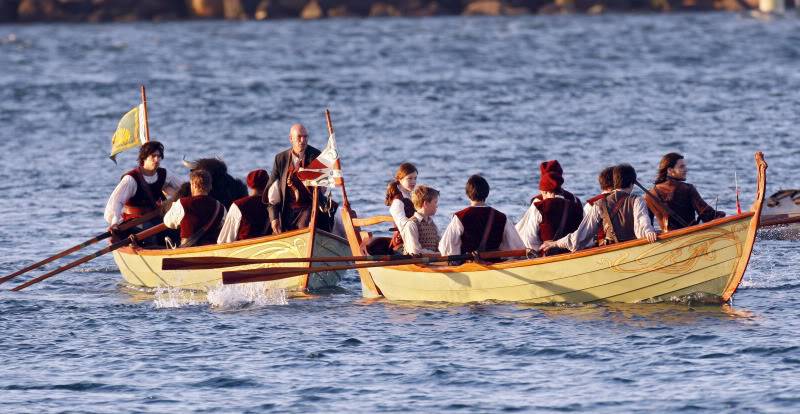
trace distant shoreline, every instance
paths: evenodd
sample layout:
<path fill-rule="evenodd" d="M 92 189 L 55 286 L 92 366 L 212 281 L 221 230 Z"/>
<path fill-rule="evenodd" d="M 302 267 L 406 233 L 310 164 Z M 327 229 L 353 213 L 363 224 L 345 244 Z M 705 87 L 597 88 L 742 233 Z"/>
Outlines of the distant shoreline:
<path fill-rule="evenodd" d="M 142 0 L 135 2 L 123 0 L 108 0 L 101 2 L 90 0 L 0 0 L 0 23 L 71 22 L 116 22 L 220 19 L 231 20 L 315 19 L 342 17 L 411 17 L 465 15 L 487 15 L 491 16 L 537 14 L 600 14 L 608 12 L 669 12 L 702 11 L 743 11 L 757 9 L 759 0 L 478 0 L 265 0 Z M 786 7 L 791 7 L 793 2 L 789 0 Z"/>

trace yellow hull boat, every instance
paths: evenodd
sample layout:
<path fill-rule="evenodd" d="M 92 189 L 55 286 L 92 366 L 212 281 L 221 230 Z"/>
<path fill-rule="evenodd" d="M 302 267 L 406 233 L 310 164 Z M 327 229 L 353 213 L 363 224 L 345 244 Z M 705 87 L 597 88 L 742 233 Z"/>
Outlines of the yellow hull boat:
<path fill-rule="evenodd" d="M 468 263 L 458 266 L 405 265 L 359 269 L 364 297 L 384 297 L 390 300 L 462 303 L 488 301 L 539 303 L 582 303 L 602 301 L 634 303 L 639 302 L 673 300 L 689 296 L 706 301 L 728 301 L 739 286 L 747 266 L 755 240 L 766 184 L 766 164 L 761 153 L 756 153 L 758 172 L 757 193 L 753 211 L 661 234 L 655 243 L 637 240 L 555 256 L 511 261 L 493 264 Z M 343 219 L 353 254 L 360 254 L 355 248 L 360 245 L 362 234 L 346 211 L 342 211 Z"/>
<path fill-rule="evenodd" d="M 308 228 L 275 235 L 245 240 L 224 244 L 172 249 L 143 249 L 128 246 L 114 251 L 114 259 L 126 283 L 134 287 L 149 288 L 174 288 L 205 291 L 212 287 L 221 285 L 222 271 L 254 269 L 277 266 L 297 266 L 297 263 L 274 265 L 259 264 L 218 269 L 198 270 L 162 270 L 162 258 L 182 258 L 200 256 L 212 256 L 238 258 L 288 258 L 340 256 L 349 255 L 350 251 L 345 239 L 321 230 L 312 233 Z M 336 287 L 342 274 L 338 272 L 324 272 L 303 275 L 276 281 L 266 282 L 266 287 L 285 289 L 288 293 Z"/>

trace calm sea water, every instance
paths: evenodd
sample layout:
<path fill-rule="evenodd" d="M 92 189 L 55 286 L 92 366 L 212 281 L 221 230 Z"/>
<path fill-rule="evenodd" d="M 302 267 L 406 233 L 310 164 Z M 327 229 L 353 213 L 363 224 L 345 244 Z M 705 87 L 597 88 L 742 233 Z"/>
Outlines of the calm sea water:
<path fill-rule="evenodd" d="M 139 101 L 138 84 L 147 84 L 152 136 L 167 144 L 165 167 L 182 175 L 181 157 L 222 156 L 238 177 L 257 167 L 270 168 L 273 155 L 287 146 L 289 125 L 301 121 L 309 127 L 312 145 L 325 145 L 324 107 L 331 108 L 352 203 L 361 216 L 382 213 L 383 186 L 402 160 L 417 163 L 421 182 L 442 189 L 438 221 L 443 228 L 450 214 L 464 205 L 463 184 L 468 174 L 480 172 L 493 184 L 489 202 L 518 218 L 536 189 L 539 161 L 557 158 L 566 169 L 566 188 L 585 199 L 596 192 L 595 175 L 604 165 L 630 161 L 648 181 L 661 154 L 678 150 L 687 156 L 691 176 L 707 200 L 730 212 L 734 210 L 734 173 L 738 175 L 745 207 L 753 198 L 755 174 L 752 152 L 763 149 L 770 165 L 768 190 L 800 187 L 797 121 L 800 107 L 800 25 L 795 17 L 765 22 L 730 14 L 649 16 L 387 19 L 255 23 L 209 22 L 148 24 L 0 26 L 0 274 L 8 273 L 102 231 L 104 201 L 136 155 L 123 153 L 119 167 L 106 158 L 118 117 Z M 20 293 L 0 292 L 0 412 L 431 412 L 570 411 L 795 412 L 800 406 L 800 313 L 794 299 L 800 293 L 798 241 L 758 240 L 745 280 L 730 306 L 698 306 L 687 303 L 534 307 L 513 304 L 429 305 L 362 301 L 355 272 L 341 283 L 348 293 L 287 300 L 279 294 L 254 298 L 228 291 L 208 299 L 127 291 L 110 257 L 103 257 Z"/>

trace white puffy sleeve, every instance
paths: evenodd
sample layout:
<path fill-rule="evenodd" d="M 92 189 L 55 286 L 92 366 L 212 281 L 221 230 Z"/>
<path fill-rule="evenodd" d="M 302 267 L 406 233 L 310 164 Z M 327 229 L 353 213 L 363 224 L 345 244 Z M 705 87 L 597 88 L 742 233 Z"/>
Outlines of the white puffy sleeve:
<path fill-rule="evenodd" d="M 119 182 L 109 198 L 104 213 L 104 217 L 107 223 L 111 225 L 114 225 L 122 221 L 122 214 L 125 203 L 132 197 L 135 195 L 138 187 L 134 178 L 129 175 L 125 175 Z"/>

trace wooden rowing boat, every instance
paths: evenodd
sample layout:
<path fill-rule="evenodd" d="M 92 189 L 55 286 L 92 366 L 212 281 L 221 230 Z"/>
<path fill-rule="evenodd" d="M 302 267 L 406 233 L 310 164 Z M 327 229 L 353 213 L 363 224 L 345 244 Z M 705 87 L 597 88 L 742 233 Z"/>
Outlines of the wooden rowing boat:
<path fill-rule="evenodd" d="M 758 173 L 756 200 L 752 211 L 661 234 L 655 243 L 637 240 L 555 256 L 504 262 L 497 264 L 468 263 L 458 266 L 434 266 L 412 265 L 377 267 L 359 270 L 364 297 L 384 297 L 390 300 L 464 303 L 484 301 L 503 301 L 537 303 L 638 302 L 671 300 L 689 297 L 705 301 L 726 302 L 731 298 L 743 278 L 754 244 L 764 196 L 767 166 L 760 152 L 755 155 Z M 359 228 L 347 216 L 349 211 L 342 211 L 349 244 L 357 255 L 362 235 Z"/>
<path fill-rule="evenodd" d="M 242 270 L 278 266 L 297 266 L 296 263 L 278 264 L 260 264 L 228 268 L 204 270 L 162 270 L 162 258 L 180 258 L 200 256 L 212 256 L 246 258 L 288 258 L 342 256 L 349 255 L 350 250 L 345 239 L 322 230 L 317 229 L 313 234 L 308 228 L 274 235 L 222 244 L 172 249 L 145 249 L 127 246 L 113 252 L 114 259 L 126 283 L 134 287 L 153 288 L 174 288 L 203 291 L 221 284 L 222 272 L 234 269 Z M 318 290 L 335 287 L 341 278 L 341 272 L 324 272 L 303 275 L 267 283 L 266 287 L 285 289 L 288 293 Z"/>
<path fill-rule="evenodd" d="M 282 264 L 256 264 L 224 269 L 186 270 L 162 270 L 162 258 L 182 258 L 200 256 L 212 256 L 238 258 L 295 258 L 345 256 L 349 254 L 347 240 L 317 228 L 318 191 L 313 191 L 312 212 L 308 228 L 273 235 L 221 244 L 172 249 L 144 249 L 130 246 L 114 251 L 114 259 L 125 281 L 134 287 L 155 288 L 175 288 L 191 290 L 204 290 L 221 285 L 223 270 L 244 270 L 280 266 Z M 283 289 L 290 294 L 336 287 L 342 275 L 338 272 L 324 272 L 301 275 L 281 280 L 267 282 L 266 288 L 276 288 Z M 287 263 L 282 266 L 289 266 L 294 263 Z"/>

